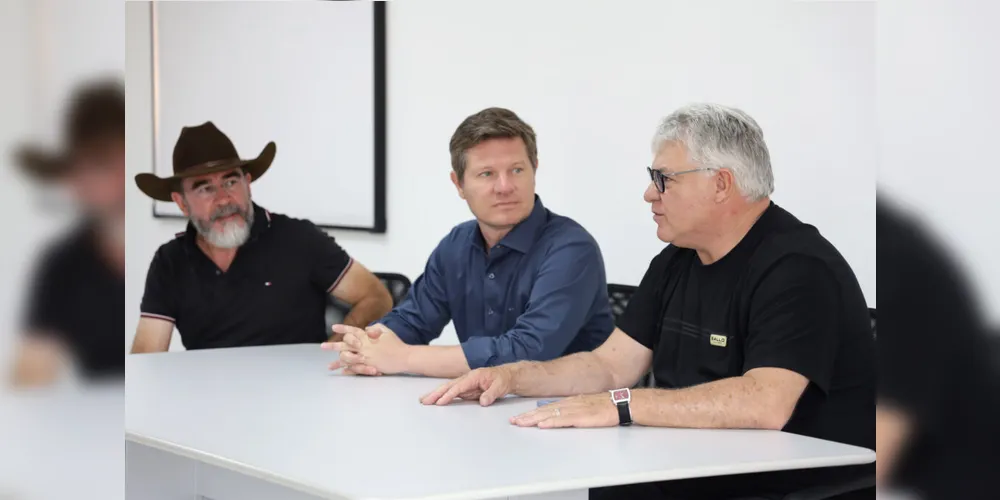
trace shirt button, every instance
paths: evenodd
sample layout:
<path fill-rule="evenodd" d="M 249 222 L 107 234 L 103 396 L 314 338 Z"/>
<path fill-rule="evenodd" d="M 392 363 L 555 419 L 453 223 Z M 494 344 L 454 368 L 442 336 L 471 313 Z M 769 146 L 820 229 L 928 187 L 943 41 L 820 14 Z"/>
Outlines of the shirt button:
<path fill-rule="evenodd" d="M 217 275 L 221 275 L 221 271 L 220 270 L 216 270 L 215 274 Z"/>
<path fill-rule="evenodd" d="M 491 272 L 491 273 L 488 274 L 488 279 L 493 280 L 495 278 L 495 274 Z"/>

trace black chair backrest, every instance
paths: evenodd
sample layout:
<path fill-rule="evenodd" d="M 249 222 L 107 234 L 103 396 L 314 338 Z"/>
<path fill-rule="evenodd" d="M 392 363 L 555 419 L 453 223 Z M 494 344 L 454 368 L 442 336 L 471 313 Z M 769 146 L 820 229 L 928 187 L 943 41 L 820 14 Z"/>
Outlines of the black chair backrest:
<path fill-rule="evenodd" d="M 402 302 L 408 294 L 412 285 L 409 279 L 404 275 L 396 273 L 387 273 L 375 272 L 374 274 L 383 284 L 388 289 L 393 300 L 393 308 Z M 329 333 L 332 326 L 342 322 L 350 310 L 350 305 L 329 295 L 325 314 L 327 331 Z"/>
<path fill-rule="evenodd" d="M 393 299 L 393 303 L 394 307 L 403 301 L 408 294 L 412 285 L 409 279 L 404 275 L 396 273 L 387 273 L 375 272 L 374 275 L 379 278 L 389 291 Z"/>
<path fill-rule="evenodd" d="M 869 313 L 871 322 L 871 326 L 873 337 L 877 338 L 876 321 L 876 308 L 869 308 Z"/>
<path fill-rule="evenodd" d="M 632 296 L 638 288 L 635 286 L 609 283 L 607 287 L 610 306 L 615 320 L 616 326 L 619 319 L 625 311 Z"/>

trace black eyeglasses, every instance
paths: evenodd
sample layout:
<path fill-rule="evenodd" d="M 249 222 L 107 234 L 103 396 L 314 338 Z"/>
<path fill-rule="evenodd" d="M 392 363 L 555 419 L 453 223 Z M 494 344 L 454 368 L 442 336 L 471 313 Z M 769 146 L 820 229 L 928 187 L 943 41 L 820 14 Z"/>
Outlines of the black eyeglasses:
<path fill-rule="evenodd" d="M 701 171 L 709 171 L 714 169 L 704 167 L 688 170 L 676 172 L 665 173 L 647 166 L 647 171 L 649 174 L 650 178 L 659 193 L 665 192 L 666 182 L 669 179 L 679 175 L 689 173 Z"/>

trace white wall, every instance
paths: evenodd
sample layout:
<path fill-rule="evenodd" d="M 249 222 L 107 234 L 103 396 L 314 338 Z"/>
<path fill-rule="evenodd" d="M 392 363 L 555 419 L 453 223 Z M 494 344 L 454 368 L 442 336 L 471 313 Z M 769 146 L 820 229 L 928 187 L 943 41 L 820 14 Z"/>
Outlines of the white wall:
<path fill-rule="evenodd" d="M 388 4 L 388 233 L 381 235 L 336 231 L 338 241 L 369 268 L 418 276 L 433 246 L 455 224 L 471 216 L 449 182 L 448 139 L 462 118 L 489 105 L 513 109 L 537 129 L 539 148 L 538 192 L 550 209 L 580 221 L 602 245 L 610 282 L 636 284 L 661 246 L 642 194 L 648 182 L 649 142 L 657 120 L 684 102 L 706 100 L 740 106 L 760 121 L 771 149 L 776 179 L 775 201 L 820 229 L 852 263 L 870 303 L 875 305 L 875 229 L 874 214 L 876 154 L 874 7 L 871 3 L 801 3 L 785 1 L 664 2 L 547 2 L 509 1 L 502 4 L 453 1 L 395 2 Z M 151 119 L 148 4 L 127 3 L 128 167 L 131 174 L 151 170 Z M 136 189 L 128 189 L 126 326 L 136 324 L 147 264 L 156 248 L 183 228 L 180 221 L 153 219 L 150 202 Z M 441 342 L 455 342 L 453 331 L 447 331 Z M 283 208 L 256 200 L 279 213 Z M 255 119 L 248 103 L 247 120 Z M 281 169 L 280 153 L 273 168 Z"/>
<path fill-rule="evenodd" d="M 997 34 L 997 22 L 1000 18 L 1000 3 L 974 0 L 888 0 L 879 2 L 878 29 L 878 93 L 879 129 L 882 137 L 879 183 L 927 222 L 943 243 L 959 260 L 976 291 L 987 318 L 1000 325 L 1000 221 L 996 220 L 1000 210 L 996 192 L 1000 177 L 995 146 L 998 132 L 997 119 L 1000 114 L 1000 40 Z"/>

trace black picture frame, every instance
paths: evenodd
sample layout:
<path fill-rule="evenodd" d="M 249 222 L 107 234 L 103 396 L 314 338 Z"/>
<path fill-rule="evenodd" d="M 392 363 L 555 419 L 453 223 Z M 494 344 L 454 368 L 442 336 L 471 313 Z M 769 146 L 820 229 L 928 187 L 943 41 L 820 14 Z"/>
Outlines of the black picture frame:
<path fill-rule="evenodd" d="M 387 172 L 387 12 L 387 1 L 372 1 L 371 5 L 373 10 L 373 90 L 374 156 L 374 217 L 372 226 L 356 226 L 316 223 L 317 227 L 333 230 L 359 231 L 383 235 L 387 230 L 386 192 Z M 187 220 L 181 215 L 157 213 L 155 200 L 151 200 L 150 210 L 154 218 L 166 219 Z M 155 38 L 155 5 L 150 10 L 150 25 Z M 157 143 L 156 127 L 152 127 L 154 150 Z M 152 56 L 155 65 L 155 43 Z M 151 83 L 156 86 L 155 74 Z"/>

